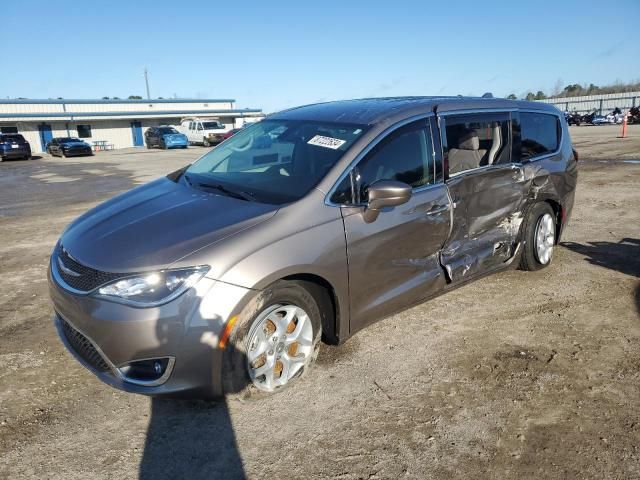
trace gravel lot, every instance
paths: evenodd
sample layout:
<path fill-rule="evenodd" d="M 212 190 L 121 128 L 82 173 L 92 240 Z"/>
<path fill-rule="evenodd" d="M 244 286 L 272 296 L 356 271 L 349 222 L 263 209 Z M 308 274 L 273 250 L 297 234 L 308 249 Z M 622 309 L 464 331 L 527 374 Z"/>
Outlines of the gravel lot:
<path fill-rule="evenodd" d="M 93 157 L 65 159 L 50 158 L 0 163 L 0 478 L 275 478 L 385 479 L 390 478 L 640 478 L 640 126 L 630 126 L 630 139 L 617 139 L 620 127 L 582 127 L 570 130 L 581 156 L 580 179 L 572 221 L 551 267 L 535 274 L 512 270 L 486 278 L 387 319 L 356 335 L 341 347 L 322 347 L 317 368 L 297 387 L 261 402 L 239 403 L 156 400 L 115 391 L 99 382 L 64 351 L 52 324 L 45 277 L 48 254 L 66 224 L 87 209 L 117 193 L 181 167 L 206 151 L 198 147 L 177 151 L 125 150 L 99 153 Z"/>

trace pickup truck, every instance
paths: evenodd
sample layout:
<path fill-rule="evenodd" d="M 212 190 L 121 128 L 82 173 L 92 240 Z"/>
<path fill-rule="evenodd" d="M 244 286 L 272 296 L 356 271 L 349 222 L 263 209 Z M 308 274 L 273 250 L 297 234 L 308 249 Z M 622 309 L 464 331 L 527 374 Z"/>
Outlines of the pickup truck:
<path fill-rule="evenodd" d="M 201 144 L 207 147 L 218 144 L 224 140 L 224 135 L 228 129 L 220 121 L 213 119 L 186 118 L 182 120 L 180 125 L 175 127 L 180 132 L 187 136 L 189 144 Z"/>

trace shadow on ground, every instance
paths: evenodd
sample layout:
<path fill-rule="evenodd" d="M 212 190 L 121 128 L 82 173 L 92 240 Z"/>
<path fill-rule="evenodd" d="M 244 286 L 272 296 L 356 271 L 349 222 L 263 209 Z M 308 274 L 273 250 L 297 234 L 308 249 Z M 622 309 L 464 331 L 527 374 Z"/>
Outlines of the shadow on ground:
<path fill-rule="evenodd" d="M 222 400 L 216 403 L 201 401 L 193 401 L 153 398 L 152 402 L 151 415 L 144 451 L 139 473 L 142 480 L 167 479 L 244 479 L 245 475 L 226 401 Z"/>
<path fill-rule="evenodd" d="M 596 241 L 583 244 L 572 242 L 562 242 L 563 246 L 584 256 L 591 264 L 618 271 L 622 273 L 640 278 L 640 239 L 629 238 L 625 238 L 618 242 Z M 638 284 L 634 293 L 637 311 L 640 313 L 640 284 Z"/>
<path fill-rule="evenodd" d="M 212 480 L 218 479 L 233 480 L 246 478 L 229 411 L 227 399 L 221 399 L 215 402 L 209 401 L 185 400 L 159 397 L 151 399 L 151 412 L 143 454 L 139 469 L 139 479 L 144 480 L 169 479 Z M 198 378 L 213 378 L 212 368 L 220 362 L 211 349 L 211 359 L 188 358 L 181 371 L 199 372 Z M 169 319 L 160 319 L 156 326 L 156 335 L 160 345 L 168 343 L 173 329 L 176 325 Z M 230 341 L 224 352 L 226 357 L 244 368 L 246 356 L 234 347 Z M 230 395 L 242 391 L 250 380 L 246 377 L 237 378 L 233 385 L 225 384 L 225 389 Z M 158 356 L 158 350 L 137 352 L 136 358 L 152 358 Z M 195 380 L 180 378 L 172 381 L 192 382 Z"/>
<path fill-rule="evenodd" d="M 591 264 L 618 271 L 622 273 L 640 278 L 640 239 L 625 238 L 618 242 L 596 241 L 583 244 L 572 242 L 563 242 L 562 246 L 585 256 Z"/>

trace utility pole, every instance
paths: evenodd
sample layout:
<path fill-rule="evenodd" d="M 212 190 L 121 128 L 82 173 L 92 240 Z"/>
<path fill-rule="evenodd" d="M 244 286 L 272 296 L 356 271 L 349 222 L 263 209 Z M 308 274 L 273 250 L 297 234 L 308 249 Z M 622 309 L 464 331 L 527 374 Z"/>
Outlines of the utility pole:
<path fill-rule="evenodd" d="M 144 70 L 144 75 L 146 87 L 147 99 L 150 100 L 149 84 L 148 79 L 148 74 L 147 67 L 145 67 Z"/>

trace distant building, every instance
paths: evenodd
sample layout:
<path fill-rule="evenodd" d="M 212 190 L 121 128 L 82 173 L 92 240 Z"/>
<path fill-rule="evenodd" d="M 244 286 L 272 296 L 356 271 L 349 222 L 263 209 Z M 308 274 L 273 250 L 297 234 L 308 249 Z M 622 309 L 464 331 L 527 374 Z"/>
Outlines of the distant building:
<path fill-rule="evenodd" d="M 144 145 L 143 134 L 148 127 L 162 124 L 178 125 L 182 117 L 215 118 L 224 124 L 227 129 L 240 127 L 247 123 L 258 121 L 264 117 L 261 109 L 234 109 L 235 99 L 165 99 L 143 100 L 34 100 L 28 99 L 0 100 L 0 133 L 21 133 L 30 143 L 33 152 L 44 152 L 48 141 L 55 137 L 78 137 L 88 142 L 101 141 L 117 149 Z"/>

